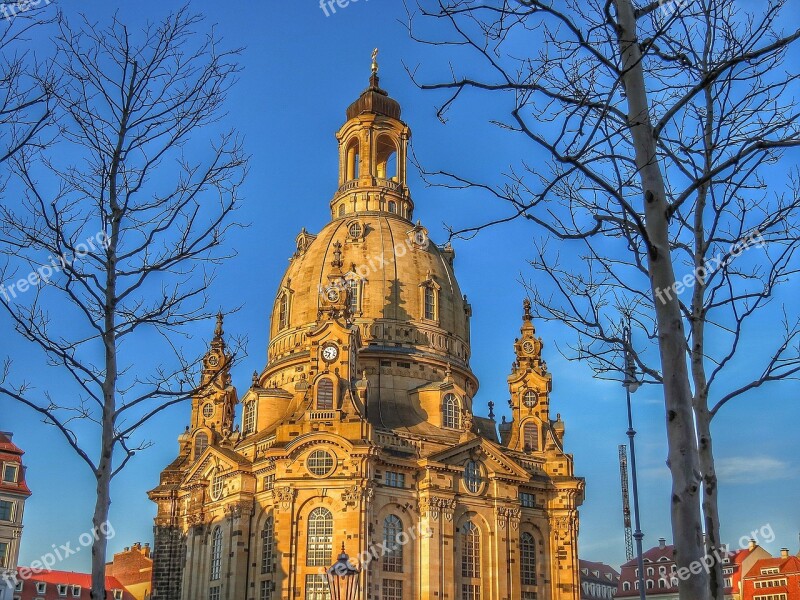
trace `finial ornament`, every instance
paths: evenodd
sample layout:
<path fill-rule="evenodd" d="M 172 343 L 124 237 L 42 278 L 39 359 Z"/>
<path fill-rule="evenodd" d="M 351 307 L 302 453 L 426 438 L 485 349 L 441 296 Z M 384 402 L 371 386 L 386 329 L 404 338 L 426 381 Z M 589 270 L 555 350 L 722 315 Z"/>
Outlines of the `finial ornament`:
<path fill-rule="evenodd" d="M 531 302 L 529 298 L 525 298 L 523 302 L 524 316 L 524 321 L 532 321 L 531 306 Z"/>
<path fill-rule="evenodd" d="M 495 417 L 494 412 L 494 408 L 495 404 L 493 401 L 489 401 L 488 405 L 489 409 L 489 419 L 495 420 L 494 419 Z"/>
<path fill-rule="evenodd" d="M 220 338 L 224 335 L 223 327 L 223 322 L 224 316 L 222 312 L 218 312 L 216 320 L 215 337 Z"/>
<path fill-rule="evenodd" d="M 378 73 L 379 68 L 377 59 L 379 51 L 378 48 L 375 48 L 372 53 L 372 62 L 371 66 L 372 74 L 375 75 Z"/>

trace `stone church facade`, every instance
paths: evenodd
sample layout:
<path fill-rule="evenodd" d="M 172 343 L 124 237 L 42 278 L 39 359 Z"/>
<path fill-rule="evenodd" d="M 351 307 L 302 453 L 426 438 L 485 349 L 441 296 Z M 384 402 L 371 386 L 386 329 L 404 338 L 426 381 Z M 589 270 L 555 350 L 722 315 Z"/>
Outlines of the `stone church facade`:
<path fill-rule="evenodd" d="M 433 245 L 425 228 L 413 219 L 415 207 L 406 184 L 407 147 L 412 132 L 401 119 L 401 106 L 381 89 L 375 64 L 369 86 L 347 110 L 347 120 L 339 131 L 339 187 L 330 204 L 331 220 L 317 235 L 301 229 L 295 252 L 274 300 L 266 367 L 241 396 L 232 385 L 221 317 L 204 363 L 201 392 L 192 402 L 191 424 L 179 438 L 180 453 L 148 496 L 156 503 L 153 597 L 159 600 L 328 600 L 324 571 L 343 549 L 361 566 L 361 598 L 395 600 L 578 600 L 578 508 L 583 499 L 584 480 L 574 476 L 572 456 L 564 452 L 564 423 L 550 413 L 551 380 L 527 302 L 523 305 L 521 335 L 514 343 L 515 359 L 508 379 L 511 420 L 496 425 L 493 414 L 478 417 L 472 407 L 479 384 L 470 367 L 470 306 L 455 280 L 453 247 Z M 235 423 L 235 405 L 242 404 L 241 422 Z"/>

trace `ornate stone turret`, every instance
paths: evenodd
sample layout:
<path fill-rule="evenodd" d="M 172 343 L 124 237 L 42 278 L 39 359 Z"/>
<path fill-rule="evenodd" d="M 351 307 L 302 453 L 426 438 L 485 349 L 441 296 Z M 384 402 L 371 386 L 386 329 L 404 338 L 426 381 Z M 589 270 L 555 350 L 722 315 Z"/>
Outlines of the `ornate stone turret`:
<path fill-rule="evenodd" d="M 411 221 L 414 207 L 406 184 L 407 172 L 407 149 L 411 134 L 409 127 L 401 120 L 401 109 L 399 103 L 390 97 L 379 85 L 378 67 L 375 53 L 368 88 L 346 110 L 347 121 L 337 134 L 340 158 L 339 188 L 331 203 L 332 218 L 346 218 L 358 213 L 371 212 L 387 212 Z"/>
<path fill-rule="evenodd" d="M 543 342 L 535 334 L 535 328 L 532 321 L 531 302 L 526 298 L 523 303 L 523 323 L 521 329 L 521 337 L 514 342 L 516 360 L 512 366 L 512 372 L 508 379 L 510 395 L 509 405 L 512 410 L 512 423 L 503 428 L 504 443 L 511 448 L 527 452 L 541 452 L 544 448 L 544 441 L 549 430 L 549 393 L 551 389 L 551 377 L 546 368 L 546 364 L 542 359 Z"/>

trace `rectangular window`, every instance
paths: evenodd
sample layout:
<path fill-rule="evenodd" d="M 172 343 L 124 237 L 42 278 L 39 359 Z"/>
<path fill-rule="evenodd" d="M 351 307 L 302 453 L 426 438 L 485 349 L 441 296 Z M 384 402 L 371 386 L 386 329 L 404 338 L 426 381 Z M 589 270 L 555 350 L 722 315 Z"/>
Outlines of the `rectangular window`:
<path fill-rule="evenodd" d="M 272 600 L 273 597 L 274 585 L 272 581 L 266 580 L 268 581 L 262 581 L 260 585 L 260 591 L 259 600 Z"/>
<path fill-rule="evenodd" d="M 520 492 L 519 497 L 521 507 L 530 508 L 535 508 L 535 495 L 530 493 Z"/>
<path fill-rule="evenodd" d="M 330 590 L 325 576 L 320 574 L 315 575 L 306 575 L 305 587 L 306 589 L 305 600 L 330 600 Z"/>
<path fill-rule="evenodd" d="M 57 584 L 57 592 L 60 598 L 61 597 L 65 597 L 67 596 L 68 586 L 65 584 Z"/>
<path fill-rule="evenodd" d="M 383 579 L 382 588 L 382 600 L 402 600 L 402 580 Z"/>
<path fill-rule="evenodd" d="M 10 501 L 0 500 L 0 521 L 13 521 L 14 517 L 14 503 Z"/>
<path fill-rule="evenodd" d="M 3 482 L 10 483 L 17 483 L 18 475 L 18 466 L 15 464 L 5 464 L 3 471 Z"/>
<path fill-rule="evenodd" d="M 480 592 L 480 586 L 473 584 L 462 584 L 462 594 L 461 596 L 462 600 L 480 600 L 481 597 Z"/>
<path fill-rule="evenodd" d="M 273 490 L 275 482 L 275 474 L 271 474 L 264 477 L 263 482 L 263 490 L 266 491 Z"/>
<path fill-rule="evenodd" d="M 47 585 L 46 583 L 41 582 L 37 582 L 36 585 L 36 590 L 37 594 L 43 595 L 46 593 Z"/>
<path fill-rule="evenodd" d="M 424 318 L 428 320 L 436 320 L 435 303 L 435 290 L 430 287 L 426 287 L 424 293 Z"/>
<path fill-rule="evenodd" d="M 9 548 L 9 544 L 5 542 L 0 542 L 0 568 L 11 566 L 8 564 L 9 556 L 8 558 Z"/>
<path fill-rule="evenodd" d="M 401 473 L 391 471 L 387 471 L 385 475 L 385 485 L 392 487 L 401 488 L 405 488 L 405 475 Z"/>
<path fill-rule="evenodd" d="M 521 600 L 537 600 L 537 592 L 527 592 L 523 591 L 521 594 Z M 616 593 L 616 588 L 613 588 L 614 592 L 609 594 L 605 597 L 612 598 L 614 593 Z"/>
<path fill-rule="evenodd" d="M 210 588 L 209 593 L 209 600 L 220 600 L 220 588 L 219 586 L 215 586 Z"/>
<path fill-rule="evenodd" d="M 76 598 L 80 598 L 82 589 L 81 586 L 72 586 L 72 596 Z"/>

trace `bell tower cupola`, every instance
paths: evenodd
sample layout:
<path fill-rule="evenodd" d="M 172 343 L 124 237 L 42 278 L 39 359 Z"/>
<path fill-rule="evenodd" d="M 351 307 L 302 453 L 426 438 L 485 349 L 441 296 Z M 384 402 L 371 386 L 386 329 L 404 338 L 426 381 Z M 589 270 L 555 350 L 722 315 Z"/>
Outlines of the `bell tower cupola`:
<path fill-rule="evenodd" d="M 347 218 L 357 213 L 374 212 L 390 213 L 409 221 L 413 219 L 413 204 L 407 186 L 407 149 L 411 134 L 409 127 L 401 120 L 401 108 L 398 102 L 391 98 L 379 85 L 377 49 L 372 54 L 372 70 L 368 88 L 347 109 L 347 121 L 336 134 L 339 145 L 340 165 L 338 190 L 331 202 L 332 219 Z"/>

